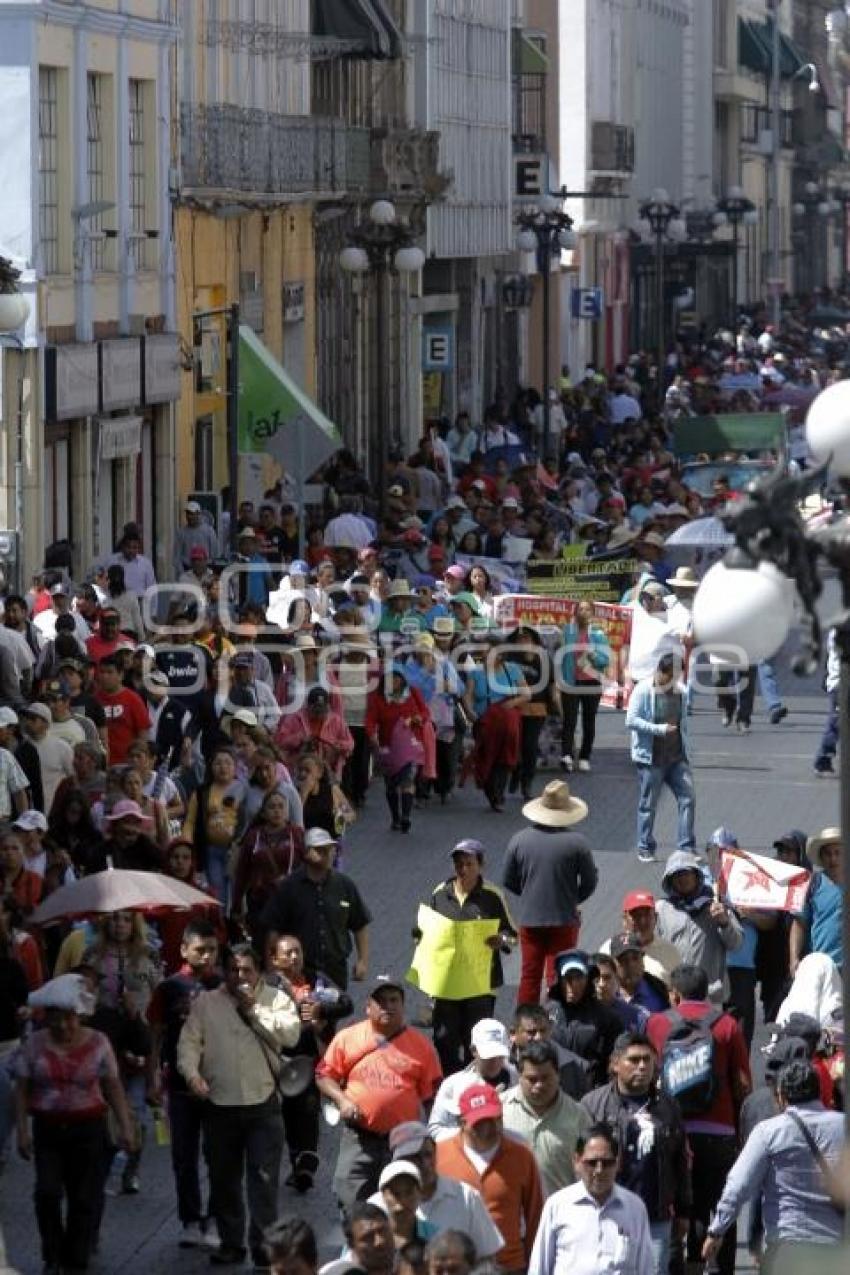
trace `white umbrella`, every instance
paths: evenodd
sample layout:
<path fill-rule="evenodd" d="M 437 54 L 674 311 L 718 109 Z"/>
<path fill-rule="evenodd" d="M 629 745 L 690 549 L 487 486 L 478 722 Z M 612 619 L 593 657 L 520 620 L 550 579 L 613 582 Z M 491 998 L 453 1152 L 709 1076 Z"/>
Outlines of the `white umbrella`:
<path fill-rule="evenodd" d="M 718 548 L 730 546 L 734 543 L 734 537 L 717 517 L 706 517 L 683 524 L 666 538 L 665 545 L 693 548 Z"/>

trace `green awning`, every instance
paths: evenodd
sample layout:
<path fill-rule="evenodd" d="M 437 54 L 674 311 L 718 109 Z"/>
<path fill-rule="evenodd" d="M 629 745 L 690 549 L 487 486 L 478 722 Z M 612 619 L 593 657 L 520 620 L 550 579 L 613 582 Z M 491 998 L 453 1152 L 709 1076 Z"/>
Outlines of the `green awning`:
<path fill-rule="evenodd" d="M 403 55 L 402 38 L 384 0 L 312 0 L 312 35 L 319 38 L 327 38 L 341 41 L 345 45 L 353 45 L 357 49 L 350 56 L 389 60 Z"/>
<path fill-rule="evenodd" d="M 547 74 L 549 69 L 549 60 L 540 41 L 520 32 L 519 47 L 519 74 L 542 75 Z"/>
<path fill-rule="evenodd" d="M 673 452 L 677 457 L 705 453 L 711 456 L 721 455 L 727 451 L 746 452 L 781 449 L 784 445 L 787 429 L 784 416 L 778 413 L 732 413 L 716 416 L 699 416 L 684 418 L 674 423 Z"/>
<path fill-rule="evenodd" d="M 344 444 L 340 432 L 308 395 L 303 391 L 250 328 L 240 324 L 239 335 L 239 404 L 238 421 L 239 453 L 244 456 L 271 456 L 288 474 L 304 481 Z"/>
<path fill-rule="evenodd" d="M 772 18 L 762 22 L 739 18 L 739 65 L 757 74 L 769 77 L 772 73 L 773 51 L 773 29 Z M 782 78 L 790 79 L 800 70 L 807 60 L 795 43 L 780 31 L 780 74 Z"/>

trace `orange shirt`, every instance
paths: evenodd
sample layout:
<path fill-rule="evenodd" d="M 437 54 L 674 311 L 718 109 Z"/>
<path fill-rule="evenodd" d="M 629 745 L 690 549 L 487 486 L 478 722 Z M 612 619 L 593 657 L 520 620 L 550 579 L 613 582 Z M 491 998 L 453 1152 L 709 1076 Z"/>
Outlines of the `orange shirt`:
<path fill-rule="evenodd" d="M 462 1133 L 454 1136 L 437 1142 L 436 1166 L 438 1174 L 466 1183 L 479 1191 L 492 1220 L 501 1232 L 506 1244 L 494 1258 L 505 1271 L 518 1271 L 527 1268 L 543 1208 L 544 1198 L 539 1171 L 532 1152 L 526 1144 L 504 1134 L 499 1150 L 481 1175 L 464 1152 Z"/>
<path fill-rule="evenodd" d="M 439 1059 L 429 1040 L 421 1033 L 407 1026 L 388 1041 L 376 1033 L 366 1019 L 342 1030 L 334 1037 L 316 1070 L 316 1075 L 330 1077 L 345 1090 L 346 1095 L 361 1110 L 364 1127 L 373 1132 L 387 1134 L 396 1124 L 422 1119 L 422 1104 L 432 1099 L 442 1078 Z"/>

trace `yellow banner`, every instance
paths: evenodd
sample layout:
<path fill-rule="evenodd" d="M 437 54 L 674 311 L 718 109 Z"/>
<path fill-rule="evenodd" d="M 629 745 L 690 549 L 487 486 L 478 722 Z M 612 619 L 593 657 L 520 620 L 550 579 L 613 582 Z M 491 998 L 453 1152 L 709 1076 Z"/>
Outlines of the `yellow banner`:
<path fill-rule="evenodd" d="M 489 994 L 491 990 L 492 951 L 485 941 L 498 933 L 499 924 L 497 919 L 454 922 L 442 916 L 426 905 L 419 905 L 417 924 L 422 936 L 417 944 L 411 966 L 406 976 L 407 981 L 428 995 L 450 1000 L 461 1000 Z"/>

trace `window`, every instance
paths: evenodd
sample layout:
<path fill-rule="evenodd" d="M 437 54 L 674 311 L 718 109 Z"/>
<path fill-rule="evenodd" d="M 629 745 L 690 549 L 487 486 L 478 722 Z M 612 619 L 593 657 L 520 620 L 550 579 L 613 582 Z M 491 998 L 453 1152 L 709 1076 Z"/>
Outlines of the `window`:
<path fill-rule="evenodd" d="M 144 234 L 147 224 L 145 186 L 145 82 L 132 78 L 129 82 L 129 178 L 130 230 L 135 236 Z M 132 238 L 130 246 L 130 257 L 138 271 L 147 267 L 147 240 L 142 238 Z"/>
<path fill-rule="evenodd" d="M 48 275 L 59 273 L 59 191 L 57 93 L 57 69 L 52 67 L 39 67 L 39 239 L 44 273 Z"/>
<path fill-rule="evenodd" d="M 106 196 L 104 133 L 104 76 L 91 73 L 87 75 L 87 163 L 88 201 L 92 203 L 103 202 Z M 103 270 L 105 266 L 105 250 L 106 242 L 104 238 L 92 238 L 90 242 L 92 270 Z M 85 231 L 95 236 L 103 231 L 103 214 L 99 213 L 87 219 Z"/>

